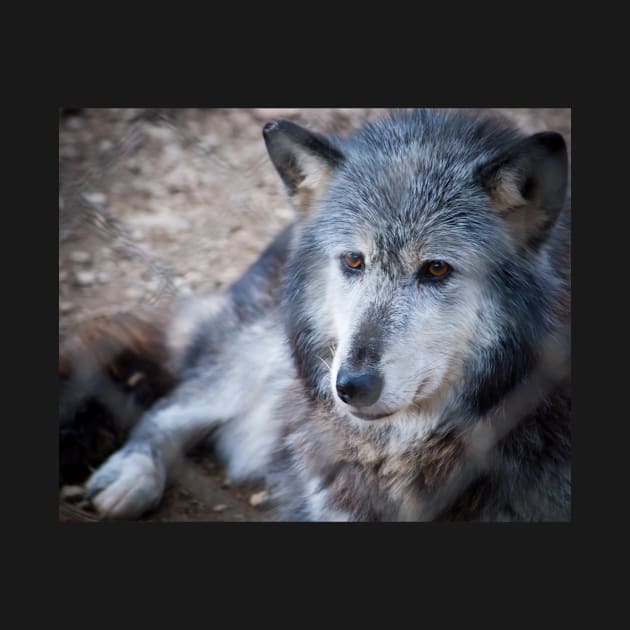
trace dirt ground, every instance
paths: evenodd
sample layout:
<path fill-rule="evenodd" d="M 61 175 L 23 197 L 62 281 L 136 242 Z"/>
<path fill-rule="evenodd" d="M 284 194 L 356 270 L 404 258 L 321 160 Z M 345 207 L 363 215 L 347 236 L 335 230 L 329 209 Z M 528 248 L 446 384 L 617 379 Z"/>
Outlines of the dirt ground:
<path fill-rule="evenodd" d="M 366 119 L 374 119 L 386 111 L 379 109 L 62 109 L 59 118 L 59 339 L 63 341 L 78 323 L 97 316 L 132 310 L 142 304 L 164 304 L 208 287 L 220 290 L 239 277 L 281 228 L 293 219 L 279 181 L 267 156 L 261 132 L 264 123 L 278 117 L 291 119 L 314 130 L 344 134 Z M 162 521 L 257 521 L 270 520 L 263 503 L 254 507 L 262 487 L 236 487 L 229 482 L 211 456 L 198 453 L 186 461 L 159 508 L 143 519 Z M 528 133 L 549 129 L 562 132 L 570 147 L 571 119 L 569 109 L 497 109 Z M 94 515 L 69 498 L 60 497 L 59 516 L 62 521 L 95 521 Z"/>

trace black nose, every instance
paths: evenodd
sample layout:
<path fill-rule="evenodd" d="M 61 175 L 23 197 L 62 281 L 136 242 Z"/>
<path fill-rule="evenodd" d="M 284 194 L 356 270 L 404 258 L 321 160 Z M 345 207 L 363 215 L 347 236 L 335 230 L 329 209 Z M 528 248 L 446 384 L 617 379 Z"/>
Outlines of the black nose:
<path fill-rule="evenodd" d="M 382 391 L 383 385 L 383 379 L 380 374 L 374 371 L 353 372 L 345 368 L 341 368 L 338 373 L 336 383 L 337 394 L 342 401 L 357 407 L 366 407 L 371 405 L 377 401 Z"/>

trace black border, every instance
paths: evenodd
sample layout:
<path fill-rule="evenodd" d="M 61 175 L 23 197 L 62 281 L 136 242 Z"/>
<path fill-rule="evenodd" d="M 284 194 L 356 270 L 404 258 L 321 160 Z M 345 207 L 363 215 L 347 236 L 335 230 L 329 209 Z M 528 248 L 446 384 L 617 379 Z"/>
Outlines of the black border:
<path fill-rule="evenodd" d="M 274 68 L 264 75 L 265 89 L 231 69 L 227 81 L 219 81 L 211 63 L 204 69 L 178 67 L 167 72 L 155 72 L 138 86 L 135 71 L 127 74 L 125 88 L 115 92 L 100 72 L 78 83 L 72 76 L 56 92 L 53 107 L 41 109 L 28 122 L 30 137 L 19 156 L 28 167 L 24 171 L 17 217 L 23 221 L 17 233 L 28 235 L 25 257 L 19 237 L 9 245 L 17 246 L 15 258 L 28 269 L 27 283 L 22 275 L 10 298 L 14 305 L 19 298 L 18 317 L 23 333 L 17 335 L 16 372 L 28 378 L 19 378 L 18 411 L 10 414 L 25 431 L 11 469 L 28 480 L 28 508 L 15 517 L 30 541 L 29 528 L 37 527 L 37 548 L 43 550 L 41 560 L 52 564 L 60 582 L 81 593 L 96 576 L 112 571 L 118 592 L 126 577 L 136 583 L 136 571 L 155 575 L 157 580 L 184 581 L 191 568 L 206 585 L 211 574 L 229 583 L 231 574 L 249 583 L 251 574 L 270 580 L 262 571 L 283 561 L 296 565 L 300 574 L 314 572 L 314 566 L 327 562 L 327 573 L 344 574 L 349 582 L 379 585 L 385 576 L 374 572 L 378 560 L 408 567 L 414 577 L 429 574 L 448 588 L 443 579 L 498 571 L 507 581 L 533 567 L 536 582 L 563 580 L 567 568 L 579 560 L 576 544 L 600 520 L 608 519 L 606 511 L 589 515 L 588 504 L 605 505 L 592 472 L 601 467 L 610 435 L 600 437 L 600 447 L 593 447 L 593 422 L 609 421 L 589 394 L 596 386 L 579 368 L 595 353 L 580 321 L 590 308 L 599 316 L 592 289 L 604 290 L 587 275 L 595 272 L 589 254 L 609 251 L 579 246 L 594 239 L 588 214 L 603 207 L 601 197 L 588 199 L 594 188 L 581 182 L 593 182 L 597 157 L 588 149 L 587 106 L 576 107 L 556 62 L 543 78 L 547 57 L 520 68 L 493 69 L 492 76 L 480 81 L 480 69 L 464 59 L 457 76 L 443 68 L 441 80 L 429 80 L 422 62 L 401 76 L 384 67 L 349 68 L 333 87 L 329 76 L 324 97 L 318 70 L 304 77 L 307 85 L 296 98 L 292 73 Z M 582 191 L 572 191 L 574 260 L 573 275 L 574 367 L 574 481 L 573 518 L 570 524 L 503 525 L 465 524 L 373 524 L 348 527 L 330 524 L 222 524 L 102 523 L 95 525 L 59 523 L 57 509 L 57 426 L 51 415 L 56 406 L 57 385 L 55 374 L 57 299 L 54 257 L 56 222 L 52 211 L 56 202 L 53 160 L 56 161 L 57 107 L 62 106 L 191 106 L 202 106 L 439 106 L 570 107 L 579 124 L 572 132 L 572 184 Z M 520 87 L 508 89 L 502 79 L 513 76 Z M 365 87 L 379 83 L 377 97 Z M 35 404 L 32 416 L 23 412 Z M 581 170 L 582 181 L 576 177 L 576 167 Z M 559 59 L 566 61 L 566 50 Z"/>

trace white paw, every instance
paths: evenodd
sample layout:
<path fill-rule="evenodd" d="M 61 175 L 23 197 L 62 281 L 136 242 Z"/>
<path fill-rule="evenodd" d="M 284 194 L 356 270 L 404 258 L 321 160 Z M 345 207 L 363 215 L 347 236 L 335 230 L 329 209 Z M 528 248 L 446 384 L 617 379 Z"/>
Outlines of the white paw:
<path fill-rule="evenodd" d="M 153 507 L 157 505 L 163 494 L 166 476 L 164 466 L 153 458 L 149 450 L 135 450 L 124 448 L 111 456 L 89 479 L 86 484 L 86 498 L 89 498 L 99 514 L 105 518 L 131 519 L 139 517 Z"/>

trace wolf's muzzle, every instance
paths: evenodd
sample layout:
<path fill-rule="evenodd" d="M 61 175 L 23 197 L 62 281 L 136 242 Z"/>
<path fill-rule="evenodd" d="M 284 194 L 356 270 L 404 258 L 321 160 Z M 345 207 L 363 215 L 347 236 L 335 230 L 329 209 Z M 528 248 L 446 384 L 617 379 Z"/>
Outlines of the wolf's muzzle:
<path fill-rule="evenodd" d="M 336 384 L 336 390 L 339 397 L 344 403 L 352 405 L 357 408 L 367 407 L 375 403 L 379 398 L 382 391 L 384 382 L 382 377 L 378 372 L 370 371 L 354 372 L 348 369 L 341 367 L 337 375 Z"/>

